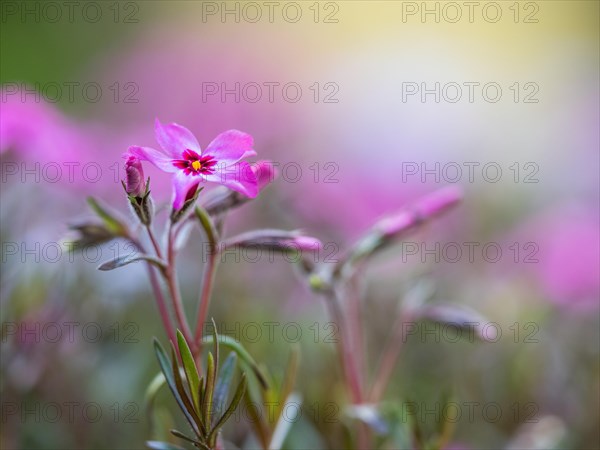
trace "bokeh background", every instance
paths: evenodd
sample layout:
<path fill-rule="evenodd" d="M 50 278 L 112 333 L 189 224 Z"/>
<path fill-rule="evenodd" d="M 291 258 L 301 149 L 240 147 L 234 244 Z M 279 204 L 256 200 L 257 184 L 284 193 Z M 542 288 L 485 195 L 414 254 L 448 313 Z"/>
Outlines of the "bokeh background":
<path fill-rule="evenodd" d="M 2 448 L 143 448 L 150 434 L 142 395 L 158 369 L 151 347 L 152 335 L 165 339 L 143 268 L 132 265 L 113 272 L 97 272 L 96 266 L 119 250 L 111 245 L 85 257 L 58 252 L 70 224 L 91 217 L 84 200 L 91 194 L 129 215 L 121 186 L 122 154 L 130 144 L 154 146 L 153 118 L 185 124 L 205 146 L 217 134 L 232 127 L 253 134 L 259 158 L 278 162 L 281 177 L 254 201 L 228 217 L 227 233 L 262 227 L 302 228 L 340 253 L 380 217 L 416 200 L 418 196 L 453 183 L 465 190 L 464 204 L 409 239 L 415 246 L 398 245 L 369 266 L 364 312 L 372 363 L 391 329 L 398 301 L 417 277 L 435 281 L 437 299 L 474 308 L 504 332 L 495 343 L 444 342 L 416 335 L 409 338 L 385 399 L 432 405 L 451 387 L 459 404 L 478 403 L 473 419 L 465 413 L 456 425 L 454 448 L 599 448 L 599 386 L 599 4 L 595 1 L 477 2 L 473 10 L 462 2 L 344 1 L 336 2 L 276 2 L 272 11 L 265 3 L 136 1 L 132 2 L 83 2 L 71 11 L 59 2 L 2 2 L 0 46 L 2 191 L 1 198 Z M 275 374 L 283 369 L 292 343 L 279 333 L 269 340 L 265 326 L 261 339 L 243 332 L 245 323 L 300 323 L 302 360 L 297 387 L 306 405 L 343 404 L 345 396 L 332 345 L 314 337 L 312 324 L 327 332 L 324 303 L 307 289 L 297 270 L 283 260 L 222 263 L 210 313 Z M 285 448 L 344 448 L 350 423 L 340 408 L 333 421 L 308 412 L 293 426 Z M 181 283 L 187 308 L 193 313 L 202 264 L 198 237 L 182 252 Z M 170 199 L 169 177 L 147 167 L 158 201 Z M 486 416 L 480 408 L 493 402 L 501 407 L 501 417 Z M 230 429 L 232 439 L 241 446 L 244 426 Z M 165 393 L 160 402 L 174 413 L 174 405 Z M 465 243 L 477 243 L 471 257 Z M 70 339 L 67 323 L 77 323 Z M 60 339 L 49 324 L 60 326 Z"/>

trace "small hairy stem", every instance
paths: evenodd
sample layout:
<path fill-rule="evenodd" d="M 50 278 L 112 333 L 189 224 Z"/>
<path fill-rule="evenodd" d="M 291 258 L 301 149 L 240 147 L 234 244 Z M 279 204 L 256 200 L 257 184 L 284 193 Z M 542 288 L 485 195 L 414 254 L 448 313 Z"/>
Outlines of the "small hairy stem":
<path fill-rule="evenodd" d="M 352 343 L 356 366 L 358 381 L 361 388 L 361 392 L 364 392 L 365 386 L 365 350 L 363 322 L 361 320 L 361 299 L 359 282 L 356 276 L 349 280 L 349 285 L 350 289 L 349 296 L 349 335 L 354 338 Z"/>
<path fill-rule="evenodd" d="M 204 271 L 201 291 L 199 301 L 198 313 L 196 323 L 194 339 L 199 353 L 201 349 L 203 325 L 205 322 L 207 317 L 209 306 L 216 270 L 218 252 L 216 248 L 211 248 L 209 257 Z"/>
<path fill-rule="evenodd" d="M 195 344 L 192 340 L 192 335 L 185 314 L 175 271 L 175 254 L 172 224 L 170 224 L 168 232 L 167 259 L 168 266 L 165 272 L 165 276 L 172 300 L 176 318 L 184 336 L 192 348 L 195 348 Z"/>
<path fill-rule="evenodd" d="M 147 266 L 150 282 L 164 327 L 168 337 L 171 341 L 176 342 L 176 337 L 175 332 L 165 300 L 158 279 L 155 268 L 148 262 Z M 136 239 L 130 238 L 130 240 L 141 253 L 146 253 L 143 246 Z"/>
<path fill-rule="evenodd" d="M 357 359 L 358 352 L 358 348 L 351 348 L 357 345 L 350 338 L 350 334 L 357 330 L 362 337 L 362 331 L 358 330 L 348 329 L 340 303 L 340 298 L 338 293 L 335 291 L 327 297 L 327 302 L 332 320 L 337 323 L 340 333 L 340 337 L 337 342 L 342 367 L 349 390 L 352 397 L 352 403 L 359 406 L 364 400 L 360 374 L 362 368 L 358 365 L 362 359 Z M 371 448 L 370 441 L 370 435 L 368 427 L 365 423 L 359 422 L 357 430 L 357 448 L 361 450 L 368 450 Z M 362 328 L 360 321 L 356 321 L 352 320 L 351 327 L 357 327 Z M 358 319 L 353 316 L 352 319 Z M 362 343 L 360 348 L 362 352 Z"/>
<path fill-rule="evenodd" d="M 375 379 L 369 397 L 370 401 L 375 402 L 379 402 L 387 386 L 392 375 L 403 344 L 406 337 L 404 323 L 411 320 L 409 315 L 405 313 L 400 313 L 396 319 L 393 328 L 393 334 L 388 338 L 384 352 L 382 354 L 378 368 L 375 373 Z"/>
<path fill-rule="evenodd" d="M 326 302 L 328 306 L 331 319 L 338 325 L 340 337 L 337 340 L 337 345 L 342 367 L 347 384 L 354 403 L 359 404 L 362 400 L 362 395 L 359 380 L 358 381 L 356 362 L 351 347 L 348 345 L 350 341 L 347 336 L 347 328 L 343 312 L 340 306 L 339 297 L 335 292 L 327 296 Z"/>
<path fill-rule="evenodd" d="M 150 225 L 146 225 L 146 229 L 149 237 L 155 251 L 159 259 L 162 259 L 162 252 L 152 229 Z"/>
<path fill-rule="evenodd" d="M 165 300 L 160 287 L 156 273 L 156 269 L 149 264 L 147 264 L 149 276 L 154 295 L 156 299 L 159 311 L 161 317 L 168 337 L 172 342 L 176 342 L 176 337 L 174 328 L 171 322 L 169 312 L 167 308 Z"/>

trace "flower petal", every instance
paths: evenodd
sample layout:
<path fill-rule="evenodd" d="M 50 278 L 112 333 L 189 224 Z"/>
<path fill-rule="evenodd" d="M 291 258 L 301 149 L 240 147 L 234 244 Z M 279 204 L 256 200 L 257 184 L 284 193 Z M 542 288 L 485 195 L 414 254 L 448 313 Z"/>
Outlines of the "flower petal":
<path fill-rule="evenodd" d="M 256 197 L 259 191 L 257 179 L 255 174 L 248 163 L 244 161 L 225 167 L 221 166 L 214 174 L 208 175 L 204 178 L 208 181 L 221 184 L 233 190 L 252 198 Z"/>
<path fill-rule="evenodd" d="M 173 178 L 173 188 L 174 192 L 173 207 L 174 210 L 178 210 L 182 207 L 186 200 L 192 197 L 195 192 L 195 188 L 203 181 L 203 177 L 192 175 L 187 175 L 182 171 L 178 171 L 176 175 Z"/>
<path fill-rule="evenodd" d="M 237 162 L 243 158 L 257 155 L 253 148 L 253 139 L 250 135 L 237 130 L 229 130 L 218 135 L 207 147 L 204 154 L 212 156 L 219 161 L 219 163 L 223 162 L 227 164 L 232 164 Z"/>
<path fill-rule="evenodd" d="M 152 148 L 148 147 L 131 146 L 128 150 L 129 154 L 134 156 L 143 161 L 147 161 L 153 164 L 158 168 L 166 172 L 172 173 L 178 170 L 173 164 L 173 160 L 161 152 Z"/>
<path fill-rule="evenodd" d="M 175 123 L 164 125 L 157 119 L 155 121 L 155 137 L 161 148 L 175 159 L 179 159 L 184 151 L 189 149 L 201 154 L 201 149 L 199 144 L 194 135 L 186 128 Z"/>

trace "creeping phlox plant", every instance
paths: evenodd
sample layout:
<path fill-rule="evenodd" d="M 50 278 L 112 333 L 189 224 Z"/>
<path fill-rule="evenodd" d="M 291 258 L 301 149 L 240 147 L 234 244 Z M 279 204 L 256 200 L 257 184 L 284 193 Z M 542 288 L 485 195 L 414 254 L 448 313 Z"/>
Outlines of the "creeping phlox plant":
<path fill-rule="evenodd" d="M 382 347 L 379 366 L 372 368 L 367 365 L 361 293 L 365 265 L 375 255 L 458 203 L 462 197 L 458 189 L 445 188 L 427 196 L 408 208 L 377 223 L 335 263 L 318 263 L 302 254 L 322 248 L 320 241 L 301 232 L 269 229 L 248 231 L 234 237 L 224 237 L 224 224 L 228 212 L 247 203 L 275 179 L 276 173 L 273 163 L 261 161 L 251 164 L 244 160 L 255 155 L 252 136 L 234 129 L 220 134 L 203 151 L 192 132 L 176 123 L 162 125 L 157 119 L 154 133 L 161 149 L 133 146 L 124 154 L 125 172 L 123 184 L 130 206 L 139 223 L 134 227 L 94 198 L 88 202 L 101 221 L 73 225 L 79 236 L 73 244 L 77 249 L 122 238 L 133 245 L 136 251 L 101 264 L 98 269 L 108 271 L 136 262 L 145 264 L 162 323 L 169 342 L 167 350 L 155 338 L 154 347 L 161 371 L 147 389 L 147 399 L 151 423 L 155 425 L 154 405 L 156 393 L 164 384 L 169 387 L 189 426 L 187 431 L 170 430 L 181 443 L 204 449 L 222 449 L 232 447 L 223 436 L 222 427 L 240 404 L 277 405 L 273 414 L 253 417 L 244 429 L 252 430 L 254 441 L 264 449 L 280 449 L 293 425 L 283 417 L 285 405 L 301 398 L 294 388 L 299 359 L 294 346 L 282 382 L 276 383 L 263 365 L 259 366 L 239 342 L 228 336 L 219 336 L 213 320 L 212 334 L 204 335 L 219 255 L 227 249 L 248 247 L 298 255 L 299 272 L 313 292 L 323 297 L 330 318 L 338 327 L 337 351 L 349 400 L 344 412 L 349 433 L 357 448 L 409 446 L 426 449 L 440 449 L 450 440 L 452 429 L 449 423 L 441 423 L 437 430 L 426 436 L 416 420 L 405 426 L 394 421 L 394 409 L 386 406 L 382 399 L 399 355 L 406 321 L 426 320 L 464 325 L 482 320 L 474 312 L 453 305 L 427 303 L 431 292 L 420 284 L 403 301 L 387 344 Z M 186 315 L 178 282 L 176 261 L 178 252 L 184 247 L 195 226 L 200 231 L 209 249 L 209 255 L 203 266 L 194 329 Z M 154 229 L 156 213 L 149 180 L 144 175 L 142 162 L 148 162 L 172 176 L 173 193 L 170 211 L 161 240 L 157 239 Z M 149 448 L 160 449 L 182 448 L 164 439 L 147 441 Z M 207 182 L 218 185 L 201 196 Z M 232 350 L 226 358 L 221 358 L 221 347 Z"/>

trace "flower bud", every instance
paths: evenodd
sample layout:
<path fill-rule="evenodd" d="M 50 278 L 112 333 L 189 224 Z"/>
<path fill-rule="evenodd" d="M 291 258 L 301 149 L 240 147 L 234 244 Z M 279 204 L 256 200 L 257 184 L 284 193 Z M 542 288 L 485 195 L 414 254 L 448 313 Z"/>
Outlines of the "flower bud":
<path fill-rule="evenodd" d="M 122 157 L 126 159 L 125 168 L 126 178 L 122 183 L 134 212 L 142 224 L 146 225 L 150 225 L 154 214 L 154 208 L 149 189 L 150 179 L 144 181 L 144 175 L 141 162 L 137 157 L 126 152 Z"/>
<path fill-rule="evenodd" d="M 462 191 L 456 187 L 445 187 L 430 194 L 417 201 L 412 208 L 404 210 L 387 218 L 381 220 L 376 226 L 383 234 L 387 238 L 393 238 L 420 225 L 421 223 L 445 212 L 459 203 L 463 199 Z"/>
<path fill-rule="evenodd" d="M 225 243 L 225 247 L 237 247 L 246 248 L 265 249 L 283 252 L 292 252 L 297 251 L 301 252 L 308 251 L 316 251 L 322 249 L 322 243 L 318 239 L 303 235 L 298 231 L 289 231 L 264 229 L 266 230 L 257 230 L 244 233 L 232 238 Z"/>
<path fill-rule="evenodd" d="M 415 209 L 420 216 L 426 219 L 428 219 L 443 213 L 455 206 L 463 200 L 463 192 L 459 187 L 453 186 L 449 186 L 440 189 L 424 197 L 415 205 Z"/>
<path fill-rule="evenodd" d="M 415 204 L 377 222 L 350 250 L 346 256 L 337 264 L 334 270 L 334 276 L 340 276 L 357 263 L 402 238 L 407 234 L 414 231 L 433 218 L 447 211 L 458 204 L 463 199 L 462 191 L 456 187 L 444 187 L 420 199 Z"/>
<path fill-rule="evenodd" d="M 285 241 L 285 245 L 289 246 L 296 249 L 304 251 L 318 250 L 322 248 L 322 244 L 321 241 L 313 237 L 300 235 Z"/>
<path fill-rule="evenodd" d="M 126 176 L 125 181 L 125 189 L 128 195 L 134 197 L 142 197 L 145 192 L 145 183 L 144 174 L 141 162 L 137 157 L 129 154 L 125 154 L 124 157 L 126 159 L 125 168 L 125 172 Z"/>

